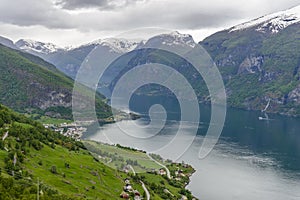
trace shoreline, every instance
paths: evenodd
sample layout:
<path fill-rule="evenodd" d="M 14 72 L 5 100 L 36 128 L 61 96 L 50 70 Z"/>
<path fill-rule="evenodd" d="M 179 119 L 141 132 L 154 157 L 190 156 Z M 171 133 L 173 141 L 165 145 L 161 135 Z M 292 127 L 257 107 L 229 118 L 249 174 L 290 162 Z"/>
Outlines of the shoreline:
<path fill-rule="evenodd" d="M 157 194 L 158 195 L 168 194 L 174 197 L 181 193 L 183 199 L 197 199 L 190 190 L 186 188 L 191 181 L 190 177 L 197 171 L 190 165 L 183 162 L 181 163 L 171 161 L 171 160 L 162 158 L 160 155 L 154 154 L 150 154 L 143 150 L 125 146 L 122 146 L 118 144 L 113 145 L 91 140 L 82 140 L 83 144 L 87 147 L 87 150 L 91 152 L 99 161 L 119 171 L 123 172 L 127 174 L 131 171 L 133 172 L 131 179 L 137 179 L 137 182 L 142 182 L 150 189 L 159 191 Z M 166 187 L 163 192 L 162 192 L 157 189 L 153 189 L 153 183 L 148 181 L 154 179 L 161 180 L 156 183 L 158 188 Z M 115 156 L 122 156 L 122 160 L 131 160 L 127 165 L 116 160 Z M 176 195 L 169 191 L 168 186 L 171 188 L 174 187 L 178 189 Z M 156 168 L 153 168 L 153 163 L 157 164 Z M 95 148 L 102 149 L 99 151 Z M 127 156 L 123 154 L 128 153 Z M 148 177 L 152 175 L 152 178 Z M 188 197 L 184 196 L 187 195 Z"/>

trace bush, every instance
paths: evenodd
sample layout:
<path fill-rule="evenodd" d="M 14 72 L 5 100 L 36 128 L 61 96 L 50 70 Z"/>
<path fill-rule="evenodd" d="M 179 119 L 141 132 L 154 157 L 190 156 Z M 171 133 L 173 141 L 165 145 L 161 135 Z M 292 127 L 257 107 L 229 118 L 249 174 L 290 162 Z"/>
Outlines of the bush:
<path fill-rule="evenodd" d="M 52 166 L 50 170 L 53 174 L 57 174 L 57 170 L 56 166 Z"/>

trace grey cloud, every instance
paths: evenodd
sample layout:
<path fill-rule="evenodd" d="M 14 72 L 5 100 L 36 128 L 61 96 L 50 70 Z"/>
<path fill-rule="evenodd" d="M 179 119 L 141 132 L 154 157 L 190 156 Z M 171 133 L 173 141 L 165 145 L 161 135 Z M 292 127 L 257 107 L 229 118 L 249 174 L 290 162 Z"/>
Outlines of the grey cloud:
<path fill-rule="evenodd" d="M 269 7 L 272 0 L 255 0 L 244 2 L 237 0 L 226 1 L 222 0 L 212 0 L 204 2 L 199 0 L 188 0 L 184 1 L 180 0 L 45 0 L 41 1 L 33 0 L 1 0 L 0 13 L 0 23 L 7 24 L 12 24 L 25 27 L 34 26 L 41 26 L 50 29 L 71 29 L 82 33 L 86 32 L 113 31 L 121 31 L 144 27 L 160 27 L 172 29 L 191 29 L 193 30 L 207 28 L 228 27 L 234 25 L 242 19 L 248 20 L 280 9 L 285 9 L 294 5 L 300 2 L 300 0 L 278 0 L 276 4 L 272 4 L 272 8 Z M 98 8 L 89 10 L 76 10 L 81 8 Z M 108 9 L 109 12 L 103 11 Z"/>
<path fill-rule="evenodd" d="M 216 27 L 225 26 L 230 22 L 240 19 L 240 17 L 244 14 L 236 8 L 228 6 L 210 9 L 205 9 L 205 7 L 200 4 L 196 6 L 192 4 L 181 5 L 171 4 L 173 5 L 163 4 L 159 2 L 159 4 L 149 4 L 147 7 L 139 8 L 132 7 L 121 12 L 115 12 L 108 14 L 99 12 L 94 15 L 85 14 L 85 16 L 81 16 L 81 20 L 79 25 L 78 28 L 84 30 L 125 30 L 143 27 L 160 27 L 174 29 L 196 29 Z"/>
<path fill-rule="evenodd" d="M 96 8 L 102 10 L 109 10 L 119 8 L 123 8 L 136 3 L 139 2 L 143 2 L 147 0 L 56 0 L 55 3 L 57 5 L 63 8 L 63 9 L 72 10 L 80 9 L 85 8 Z"/>
<path fill-rule="evenodd" d="M 54 8 L 52 2 L 48 1 L 24 0 L 13 1 L 7 0 L 2 0 L 0 8 L 0 22 L 10 24 L 21 26 L 32 26 L 39 25 L 44 26 L 50 28 L 54 28 L 63 29 L 74 28 L 75 26 L 74 22 L 69 14 L 58 9 Z"/>

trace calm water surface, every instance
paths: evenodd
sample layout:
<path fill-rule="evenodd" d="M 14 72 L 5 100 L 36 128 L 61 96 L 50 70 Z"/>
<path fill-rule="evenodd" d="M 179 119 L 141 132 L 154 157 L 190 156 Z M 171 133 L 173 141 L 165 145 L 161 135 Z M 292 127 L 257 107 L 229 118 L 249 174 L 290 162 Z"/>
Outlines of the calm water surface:
<path fill-rule="evenodd" d="M 228 109 L 226 122 L 220 139 L 217 145 L 208 157 L 202 160 L 198 160 L 198 153 L 209 123 L 210 113 L 210 107 L 201 105 L 201 120 L 196 138 L 190 131 L 193 126 L 199 126 L 192 122 L 184 122 L 184 126 L 181 137 L 179 141 L 184 145 L 192 138 L 193 142 L 177 162 L 182 160 L 193 165 L 196 170 L 188 187 L 198 198 L 205 200 L 255 200 L 259 199 L 266 200 L 300 200 L 300 119 L 285 117 L 277 115 L 269 115 L 271 121 L 262 121 L 257 118 L 261 116 L 260 112 L 245 111 L 236 109 Z M 137 97 L 131 101 L 131 110 L 144 114 L 146 117 L 138 121 L 139 126 L 134 125 L 130 122 L 123 121 L 116 124 L 106 125 L 95 130 L 91 130 L 86 134 L 86 138 L 100 141 L 117 143 L 145 150 L 149 152 L 155 152 L 160 154 L 164 157 L 174 159 L 174 152 L 176 152 L 176 145 L 171 149 L 158 151 L 172 139 L 176 135 L 180 118 L 180 112 L 178 109 L 178 102 L 174 99 L 162 100 L 154 97 L 150 98 Z M 163 130 L 159 134 L 145 139 L 144 136 L 151 135 L 151 130 L 145 129 L 142 125 L 148 121 L 147 116 L 147 112 L 150 106 L 158 103 L 164 105 L 168 113 L 168 120 Z M 127 134 L 119 128 L 120 123 L 126 130 Z M 141 135 L 144 139 L 138 138 Z"/>

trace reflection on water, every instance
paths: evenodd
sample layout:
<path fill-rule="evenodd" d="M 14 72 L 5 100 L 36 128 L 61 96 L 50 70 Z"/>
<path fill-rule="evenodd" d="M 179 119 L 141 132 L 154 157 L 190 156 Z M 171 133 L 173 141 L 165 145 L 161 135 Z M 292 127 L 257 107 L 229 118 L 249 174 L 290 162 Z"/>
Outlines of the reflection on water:
<path fill-rule="evenodd" d="M 174 112 L 169 116 L 165 127 L 159 134 L 146 139 L 132 137 L 132 135 L 146 136 L 150 133 L 142 127 L 144 121 L 140 121 L 138 126 L 125 121 L 121 122 L 123 128 L 132 133 L 129 135 L 124 133 L 117 124 L 105 125 L 96 131 L 90 131 L 86 136 L 87 138 L 100 141 L 117 143 L 160 154 L 166 158 L 176 159 L 175 155 L 178 150 L 177 146 L 184 146 L 188 144 L 189 148 L 180 159 L 188 163 L 192 164 L 196 171 L 192 178 L 188 187 L 198 198 L 206 200 L 251 200 L 255 199 L 274 200 L 300 200 L 300 119 L 291 118 L 275 115 L 268 115 L 273 121 L 262 121 L 258 119 L 261 114 L 260 112 L 251 112 L 234 109 L 229 109 L 227 115 L 225 126 L 220 141 L 208 157 L 202 160 L 198 160 L 198 155 L 203 139 L 204 135 L 209 123 L 210 111 L 208 106 L 201 106 L 201 122 L 199 126 L 198 134 L 196 138 L 188 132 L 193 127 L 199 125 L 189 122 L 184 122 L 182 132 L 177 144 L 166 149 L 162 148 L 174 138 L 178 129 L 178 113 Z M 140 104 L 136 104 L 137 106 L 134 111 L 139 112 L 143 111 Z M 193 144 L 189 144 L 190 139 L 193 139 Z"/>

